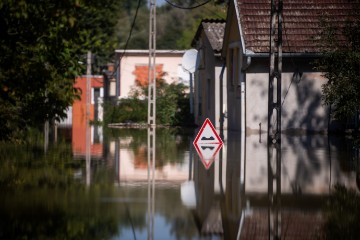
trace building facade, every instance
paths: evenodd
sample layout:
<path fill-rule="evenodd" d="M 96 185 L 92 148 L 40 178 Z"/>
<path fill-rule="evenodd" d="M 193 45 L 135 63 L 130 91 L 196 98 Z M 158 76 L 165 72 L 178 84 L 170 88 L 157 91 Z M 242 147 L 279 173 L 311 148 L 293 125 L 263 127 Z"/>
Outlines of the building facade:
<path fill-rule="evenodd" d="M 221 52 L 225 26 L 225 20 L 203 20 L 200 24 L 192 43 L 192 46 L 198 50 L 197 63 L 197 67 L 195 72 L 194 85 L 194 117 L 196 125 L 202 125 L 206 118 L 209 118 L 215 128 L 227 129 L 227 120 L 226 116 L 227 108 L 226 74 L 224 74 L 226 69 L 221 57 Z"/>
<path fill-rule="evenodd" d="M 358 3 L 340 0 L 329 3 L 314 1 L 298 1 L 294 3 L 285 1 L 283 5 L 282 42 L 282 74 L 281 105 L 282 111 L 281 122 L 282 132 L 326 132 L 333 127 L 328 106 L 324 105 L 321 99 L 322 85 L 327 81 L 321 72 L 317 72 L 314 68 L 314 62 L 321 57 L 320 40 L 319 36 L 322 29 L 320 23 L 322 16 L 327 16 L 332 22 L 344 23 L 349 10 L 358 7 Z M 233 0 L 229 4 L 222 55 L 226 60 L 227 70 L 228 104 L 228 129 L 244 131 L 248 134 L 267 131 L 269 72 L 270 18 L 270 1 L 263 0 L 254 2 L 243 0 Z"/>
<path fill-rule="evenodd" d="M 138 84 L 146 84 L 148 80 L 149 50 L 115 50 L 116 57 L 115 70 L 115 78 L 110 82 L 110 86 L 108 92 L 109 96 L 116 96 L 117 99 L 128 98 L 131 94 L 132 89 Z M 187 83 L 188 79 L 188 75 L 184 71 L 182 67 L 182 58 L 185 51 L 179 50 L 156 50 L 156 69 L 158 76 L 165 80 L 166 83 L 178 83 L 183 82 Z"/>

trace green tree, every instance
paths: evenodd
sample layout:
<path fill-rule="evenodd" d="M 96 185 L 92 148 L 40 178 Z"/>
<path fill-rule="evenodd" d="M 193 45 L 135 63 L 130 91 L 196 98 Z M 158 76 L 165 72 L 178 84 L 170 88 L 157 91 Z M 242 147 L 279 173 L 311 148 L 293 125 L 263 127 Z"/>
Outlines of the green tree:
<path fill-rule="evenodd" d="M 185 9 L 177 8 L 166 3 L 156 9 L 157 28 L 157 49 L 186 49 L 191 47 L 191 43 L 199 24 L 203 18 L 226 18 L 226 4 L 222 1 L 212 1 L 204 5 L 194 9 Z M 127 46 L 127 49 L 148 49 L 148 34 L 149 28 L 148 24 L 149 20 L 149 10 L 146 4 L 144 4 L 144 0 L 142 0 L 140 6 L 132 32 L 130 40 Z M 137 6 L 136 1 L 127 0 L 123 2 L 123 8 L 119 9 L 120 15 L 116 29 L 116 33 L 119 43 L 119 47 L 124 49 L 130 32 L 133 20 L 135 16 Z M 186 1 L 181 0 L 177 1 L 171 0 L 171 2 L 178 6 L 182 7 L 197 6 L 199 1 L 190 0 Z"/>
<path fill-rule="evenodd" d="M 116 13 L 119 6 L 115 0 L 96 1 L 92 0 L 87 1 L 75 0 L 64 1 L 48 0 L 22 0 L 18 1 L 4 0 L 0 2 L 0 97 L 0 140 L 9 139 L 17 133 L 22 133 L 22 129 L 35 126 L 47 120 L 65 117 L 66 108 L 78 97 L 78 91 L 72 87 L 75 77 L 84 72 L 84 67 L 79 64 L 81 57 L 88 49 L 104 57 L 108 55 L 113 50 L 116 39 L 114 28 L 117 22 L 109 17 L 104 17 L 112 12 Z"/>
<path fill-rule="evenodd" d="M 332 21 L 328 21 L 325 17 L 322 22 L 324 30 L 321 36 L 322 38 L 322 48 L 324 52 L 322 59 L 317 62 L 317 69 L 325 73 L 324 76 L 328 79 L 327 83 L 323 85 L 323 99 L 326 104 L 334 107 L 333 112 L 336 119 L 345 119 L 359 113 L 360 107 L 360 100 L 359 96 L 360 88 L 360 13 L 359 4 L 354 4 L 358 9 L 353 9 L 348 14 L 348 19 L 344 25 L 336 24 Z"/>
<path fill-rule="evenodd" d="M 181 83 L 176 85 L 175 83 L 169 84 L 161 79 L 157 79 L 156 95 L 157 93 L 156 102 L 156 123 L 159 124 L 175 126 L 183 125 L 187 125 L 189 126 L 193 124 L 193 118 L 190 113 L 189 102 L 189 97 L 187 91 L 188 87 Z M 119 122 L 124 123 L 128 122 L 137 123 L 143 123 L 147 122 L 147 110 L 148 104 L 147 100 L 148 90 L 148 86 L 135 86 L 132 91 L 130 98 L 120 100 L 116 106 L 110 104 L 106 104 L 105 109 L 106 114 L 104 120 L 105 124 Z"/>

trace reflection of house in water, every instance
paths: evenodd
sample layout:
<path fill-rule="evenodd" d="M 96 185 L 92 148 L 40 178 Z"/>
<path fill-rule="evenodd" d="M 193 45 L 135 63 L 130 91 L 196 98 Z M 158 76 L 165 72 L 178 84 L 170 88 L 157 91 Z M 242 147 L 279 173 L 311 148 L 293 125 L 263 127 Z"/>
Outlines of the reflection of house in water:
<path fill-rule="evenodd" d="M 115 169 L 118 180 L 120 184 L 142 183 L 148 181 L 148 161 L 146 141 L 143 143 L 135 147 L 131 145 L 134 140 L 133 137 L 121 137 L 111 142 L 109 152 L 115 159 Z M 179 183 L 188 179 L 188 165 L 186 161 L 181 163 L 176 163 L 166 162 L 164 165 L 155 167 L 155 181 L 162 183 Z M 156 159 L 156 163 L 157 165 L 160 159 Z M 185 156 L 185 160 L 187 160 L 188 156 Z"/>
<path fill-rule="evenodd" d="M 75 88 L 79 88 L 81 92 L 81 99 L 74 102 L 72 108 L 72 142 L 73 152 L 75 156 L 85 156 L 86 150 L 86 98 L 87 100 L 86 81 L 87 81 L 86 76 L 76 78 Z M 101 121 L 103 117 L 103 109 L 102 105 L 103 97 L 103 76 L 91 76 L 91 95 L 90 114 L 89 118 L 91 122 L 97 120 Z M 102 157 L 103 148 L 102 139 L 102 127 L 94 125 L 91 125 L 91 155 L 94 157 Z"/>
<path fill-rule="evenodd" d="M 324 220 L 322 213 L 323 208 L 333 186 L 338 183 L 342 184 L 350 188 L 357 188 L 356 181 L 356 169 L 345 168 L 344 165 L 353 163 L 354 159 L 349 148 L 343 139 L 326 137 L 322 135 L 302 136 L 284 136 L 282 147 L 282 162 L 271 166 L 279 172 L 278 178 L 273 179 L 273 173 L 269 172 L 270 166 L 267 157 L 267 147 L 256 134 L 246 137 L 246 150 L 241 153 L 240 143 L 241 137 L 239 132 L 229 132 L 222 152 L 223 156 L 212 165 L 207 171 L 195 157 L 192 179 L 193 183 L 193 190 L 182 188 L 182 199 L 184 204 L 193 210 L 194 215 L 199 231 L 203 235 L 221 234 L 226 239 L 267 239 L 275 232 L 277 223 L 281 238 L 290 239 L 315 239 Z M 280 186 L 279 191 L 274 190 L 268 183 Z M 244 165 L 240 160 L 244 154 Z M 360 159 L 355 159 L 358 163 Z"/>

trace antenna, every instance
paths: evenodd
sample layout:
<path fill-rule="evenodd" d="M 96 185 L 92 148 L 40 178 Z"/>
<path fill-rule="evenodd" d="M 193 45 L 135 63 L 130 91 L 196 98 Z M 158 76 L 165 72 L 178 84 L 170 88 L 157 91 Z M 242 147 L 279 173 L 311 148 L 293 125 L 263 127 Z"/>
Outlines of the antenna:
<path fill-rule="evenodd" d="M 187 71 L 190 73 L 194 73 L 196 69 L 197 65 L 197 59 L 198 51 L 195 49 L 190 49 L 185 52 L 182 59 L 182 67 Z"/>
<path fill-rule="evenodd" d="M 197 62 L 198 56 L 198 51 L 195 49 L 190 49 L 185 52 L 182 59 L 182 66 L 185 71 L 189 72 L 190 78 L 189 83 L 190 81 L 190 113 L 193 114 L 193 86 L 192 82 L 193 74 L 196 70 L 198 65 L 198 60 Z"/>

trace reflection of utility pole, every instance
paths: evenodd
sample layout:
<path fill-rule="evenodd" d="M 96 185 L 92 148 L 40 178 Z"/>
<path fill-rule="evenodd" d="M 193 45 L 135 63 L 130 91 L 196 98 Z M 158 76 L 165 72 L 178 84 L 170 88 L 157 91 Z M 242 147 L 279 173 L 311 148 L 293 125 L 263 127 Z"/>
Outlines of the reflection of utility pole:
<path fill-rule="evenodd" d="M 90 151 L 91 145 L 90 147 L 91 142 L 90 121 L 90 111 L 91 91 L 91 53 L 92 52 L 88 51 L 87 56 L 87 62 L 86 83 L 86 185 L 90 185 L 90 174 L 91 158 Z"/>
<path fill-rule="evenodd" d="M 148 87 L 148 149 L 147 147 L 148 155 L 148 225 L 148 239 L 154 239 L 154 226 L 155 204 L 155 157 L 156 135 L 156 66 L 155 62 L 156 58 L 156 0 L 150 0 L 150 10 L 149 33 L 149 46 Z"/>
<path fill-rule="evenodd" d="M 47 153 L 49 142 L 49 120 L 47 119 L 44 124 L 44 152 Z"/>
<path fill-rule="evenodd" d="M 270 62 L 268 100 L 268 186 L 269 208 L 269 239 L 281 239 L 281 215 L 280 210 L 281 178 L 281 96 L 281 85 L 282 63 L 282 11 L 283 5 L 282 0 L 271 0 L 271 15 L 270 38 Z"/>

